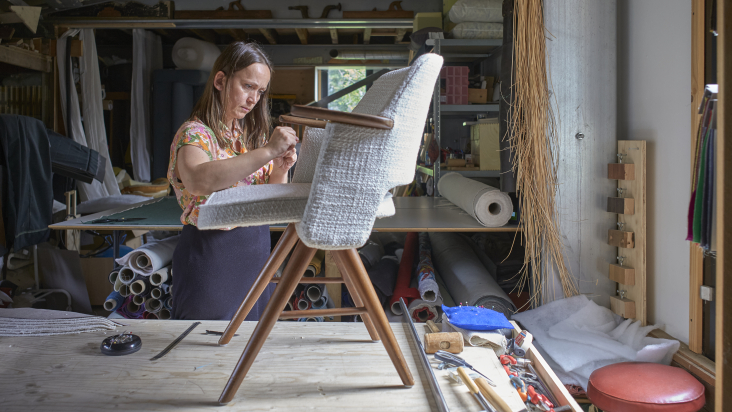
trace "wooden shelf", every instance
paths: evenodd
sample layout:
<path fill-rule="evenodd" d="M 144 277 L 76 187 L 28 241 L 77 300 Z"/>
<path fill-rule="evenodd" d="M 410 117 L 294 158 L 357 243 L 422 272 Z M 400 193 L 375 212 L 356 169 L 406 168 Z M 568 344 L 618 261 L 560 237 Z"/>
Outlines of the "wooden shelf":
<path fill-rule="evenodd" d="M 49 73 L 53 71 L 53 61 L 52 57 L 35 52 L 22 49 L 17 47 L 5 46 L 0 46 L 0 62 L 20 67 Z"/>

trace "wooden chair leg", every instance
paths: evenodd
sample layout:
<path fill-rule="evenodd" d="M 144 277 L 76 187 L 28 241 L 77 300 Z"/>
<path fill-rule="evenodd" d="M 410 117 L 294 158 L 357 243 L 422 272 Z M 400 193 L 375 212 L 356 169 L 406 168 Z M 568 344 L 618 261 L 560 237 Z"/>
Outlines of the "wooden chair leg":
<path fill-rule="evenodd" d="M 353 285 L 353 281 L 351 279 L 351 275 L 348 274 L 346 267 L 341 260 L 338 253 L 333 253 L 333 259 L 341 274 L 345 284 L 350 293 L 356 307 L 364 307 L 363 301 L 357 290 Z M 370 336 L 373 341 L 379 341 L 380 339 L 372 320 L 369 314 L 362 314 L 361 316 L 364 323 Z"/>
<path fill-rule="evenodd" d="M 258 277 L 245 297 L 235 315 L 227 326 L 226 330 L 219 340 L 218 345 L 224 345 L 228 344 L 241 324 L 261 295 L 288 254 L 299 240 L 293 224 L 289 224 L 283 233 L 281 237 L 261 271 Z"/>
<path fill-rule="evenodd" d="M 355 249 L 334 251 L 340 259 L 353 284 L 354 288 L 363 301 L 364 306 L 370 315 L 378 334 L 381 338 L 384 346 L 396 369 L 405 386 L 414 386 L 414 380 L 401 351 L 371 282 Z"/>
<path fill-rule="evenodd" d="M 265 341 L 278 319 L 299 281 L 317 250 L 308 247 L 300 241 L 295 248 L 291 257 L 283 272 L 281 280 L 275 290 L 245 348 L 243 353 L 236 366 L 219 399 L 220 404 L 227 404 L 232 400 Z"/>

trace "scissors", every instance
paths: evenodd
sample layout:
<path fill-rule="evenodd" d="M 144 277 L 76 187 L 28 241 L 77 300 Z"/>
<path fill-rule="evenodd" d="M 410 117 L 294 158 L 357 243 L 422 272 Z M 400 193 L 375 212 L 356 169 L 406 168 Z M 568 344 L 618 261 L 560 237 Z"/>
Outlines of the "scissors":
<path fill-rule="evenodd" d="M 137 217 L 138 218 L 132 217 L 134 218 L 103 218 L 94 220 L 88 223 L 96 224 L 101 223 L 122 223 L 129 222 L 138 221 L 146 219 L 147 218 Z"/>

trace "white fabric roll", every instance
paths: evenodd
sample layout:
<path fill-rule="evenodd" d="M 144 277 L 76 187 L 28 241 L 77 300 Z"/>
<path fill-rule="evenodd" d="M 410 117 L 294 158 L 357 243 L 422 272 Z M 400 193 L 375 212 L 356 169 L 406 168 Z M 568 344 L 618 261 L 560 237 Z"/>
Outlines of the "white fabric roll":
<path fill-rule="evenodd" d="M 129 267 L 134 272 L 143 276 L 149 276 L 156 271 L 170 264 L 172 260 L 174 250 L 179 240 L 180 236 L 175 236 L 158 241 L 152 241 L 145 244 L 124 256 L 116 260 L 118 264 Z M 143 254 L 150 263 L 146 266 L 141 268 L 138 264 L 138 257 Z"/>
<path fill-rule="evenodd" d="M 486 227 L 498 227 L 506 225 L 513 214 L 513 205 L 509 196 L 498 189 L 464 177 L 457 173 L 447 173 L 438 180 L 438 190 L 443 196 L 462 209 Z"/>
<path fill-rule="evenodd" d="M 151 116 L 151 86 L 153 71 L 163 68 L 162 55 L 162 44 L 160 36 L 143 29 L 133 29 L 133 59 L 131 93 L 131 101 L 130 146 L 135 180 L 146 182 L 151 181 L 151 149 L 152 141 Z"/>
<path fill-rule="evenodd" d="M 216 60 L 221 52 L 215 44 L 189 37 L 185 37 L 178 40 L 175 44 L 172 51 L 172 59 L 175 65 L 180 69 L 196 70 L 211 71 Z"/>
<path fill-rule="evenodd" d="M 450 9 L 448 14 L 450 21 L 454 23 L 471 22 L 503 23 L 502 4 L 502 0 L 458 0 Z"/>

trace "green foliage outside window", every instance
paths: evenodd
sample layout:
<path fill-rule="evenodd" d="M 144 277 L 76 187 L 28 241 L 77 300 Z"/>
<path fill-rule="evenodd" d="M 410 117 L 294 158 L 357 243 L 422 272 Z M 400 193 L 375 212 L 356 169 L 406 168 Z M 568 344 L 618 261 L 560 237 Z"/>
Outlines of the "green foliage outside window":
<path fill-rule="evenodd" d="M 366 77 L 366 68 L 345 68 L 343 69 L 328 69 L 328 96 L 363 79 Z M 346 112 L 351 112 L 363 97 L 366 91 L 366 87 L 364 86 L 328 104 L 328 109 Z"/>

